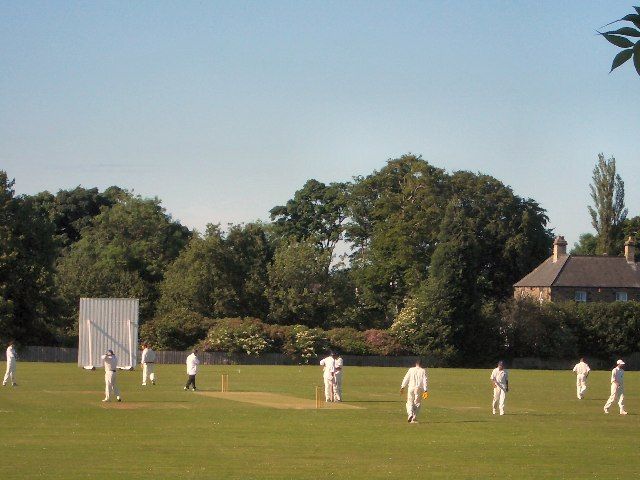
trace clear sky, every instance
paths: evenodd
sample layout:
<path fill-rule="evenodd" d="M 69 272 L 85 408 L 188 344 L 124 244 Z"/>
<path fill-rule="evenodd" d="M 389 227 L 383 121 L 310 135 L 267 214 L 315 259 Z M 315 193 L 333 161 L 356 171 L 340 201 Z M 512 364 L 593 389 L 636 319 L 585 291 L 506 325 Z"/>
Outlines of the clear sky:
<path fill-rule="evenodd" d="M 464 169 L 494 175 L 521 196 L 534 198 L 548 211 L 552 227 L 572 244 L 581 232 L 592 231 L 586 205 L 590 202 L 588 184 L 599 152 L 615 156 L 625 184 L 630 215 L 640 215 L 640 79 L 630 63 L 608 75 L 610 64 L 618 49 L 594 34 L 596 28 L 632 12 L 633 1 L 371 1 L 85 2 L 20 0 L 0 2 L 0 168 L 16 179 L 17 193 L 32 193 L 70 188 L 119 185 L 144 196 L 158 196 L 169 213 L 190 227 L 202 230 L 207 223 L 245 222 L 268 218 L 269 208 L 285 202 L 311 177 L 325 182 L 345 180 L 381 169 L 387 160 L 411 151 L 449 172 Z"/>

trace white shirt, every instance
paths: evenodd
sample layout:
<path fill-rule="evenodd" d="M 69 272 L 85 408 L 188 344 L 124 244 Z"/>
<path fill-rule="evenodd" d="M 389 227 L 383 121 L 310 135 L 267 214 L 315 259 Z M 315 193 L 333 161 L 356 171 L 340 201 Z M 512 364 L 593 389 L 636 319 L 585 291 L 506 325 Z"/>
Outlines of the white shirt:
<path fill-rule="evenodd" d="M 405 375 L 402 382 L 401 387 L 402 388 L 408 387 L 409 391 L 413 391 L 416 389 L 420 389 L 424 391 L 428 391 L 428 381 L 426 369 L 416 366 L 409 369 Z"/>
<path fill-rule="evenodd" d="M 16 360 L 16 354 L 15 349 L 12 344 L 7 348 L 6 353 L 6 358 L 7 362 L 15 362 Z"/>
<path fill-rule="evenodd" d="M 574 366 L 573 371 L 574 372 L 579 375 L 586 375 L 590 372 L 590 368 L 587 363 L 580 361 L 582 362 L 580 362 Z"/>
<path fill-rule="evenodd" d="M 110 356 L 106 355 L 102 355 L 102 360 L 104 361 L 104 365 L 105 371 L 116 371 L 117 367 L 117 357 L 114 355 Z"/>
<path fill-rule="evenodd" d="M 615 367 L 611 372 L 611 383 L 617 382 L 617 383 L 619 387 L 623 387 L 623 380 L 624 370 L 618 367 Z"/>
<path fill-rule="evenodd" d="M 508 374 L 505 369 L 501 370 L 496 367 L 492 372 L 490 377 L 491 381 L 495 382 L 498 386 L 504 388 L 502 389 L 507 389 L 508 378 Z"/>
<path fill-rule="evenodd" d="M 142 352 L 141 362 L 142 364 L 149 363 L 155 363 L 156 358 L 156 354 L 153 350 L 149 348 L 145 348 Z"/>
<path fill-rule="evenodd" d="M 187 372 L 188 375 L 196 375 L 197 373 L 197 367 L 200 363 L 200 362 L 195 353 L 193 353 L 188 356 L 186 360 Z"/>
<path fill-rule="evenodd" d="M 343 361 L 342 357 L 338 357 L 337 359 L 334 359 L 334 367 L 335 375 L 341 375 L 343 371 Z"/>
<path fill-rule="evenodd" d="M 328 379 L 332 378 L 335 371 L 335 361 L 332 356 L 328 356 L 320 361 L 320 365 L 324 367 L 323 370 L 323 378 Z"/>

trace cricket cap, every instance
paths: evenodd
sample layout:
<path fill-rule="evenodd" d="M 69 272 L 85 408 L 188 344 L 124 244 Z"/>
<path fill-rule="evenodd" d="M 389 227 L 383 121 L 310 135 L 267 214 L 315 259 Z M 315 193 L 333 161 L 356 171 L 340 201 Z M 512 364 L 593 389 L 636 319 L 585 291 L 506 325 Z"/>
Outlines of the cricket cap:
<path fill-rule="evenodd" d="M 617 359 L 616 365 L 626 365 L 624 361 L 620 359 L 618 361 Z"/>
<path fill-rule="evenodd" d="M 110 349 L 108 350 L 107 351 L 108 354 L 112 355 L 114 354 L 113 350 Z"/>

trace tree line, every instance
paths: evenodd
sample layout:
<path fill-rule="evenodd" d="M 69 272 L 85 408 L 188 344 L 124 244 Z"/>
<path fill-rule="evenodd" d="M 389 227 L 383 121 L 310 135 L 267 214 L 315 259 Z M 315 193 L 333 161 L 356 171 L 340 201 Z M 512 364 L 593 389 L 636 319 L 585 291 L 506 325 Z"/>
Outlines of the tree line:
<path fill-rule="evenodd" d="M 209 224 L 204 232 L 190 230 L 166 212 L 158 198 L 142 198 L 120 188 L 82 188 L 17 196 L 6 172 L 0 172 L 0 320 L 0 335 L 27 344 L 72 345 L 77 341 L 77 313 L 79 297 L 139 297 L 143 334 L 159 348 L 185 348 L 199 342 L 207 348 L 235 348 L 259 337 L 272 349 L 282 348 L 292 353 L 329 344 L 357 352 L 420 353 L 439 358 L 442 362 L 455 363 L 505 352 L 504 317 L 500 311 L 512 296 L 512 285 L 550 255 L 552 235 L 545 210 L 534 200 L 516 195 L 511 188 L 489 175 L 464 171 L 449 173 L 412 154 L 389 160 L 383 168 L 348 182 L 324 183 L 309 179 L 285 204 L 272 207 L 269 221 L 230 225 Z M 231 334 L 227 324 L 245 332 Z"/>

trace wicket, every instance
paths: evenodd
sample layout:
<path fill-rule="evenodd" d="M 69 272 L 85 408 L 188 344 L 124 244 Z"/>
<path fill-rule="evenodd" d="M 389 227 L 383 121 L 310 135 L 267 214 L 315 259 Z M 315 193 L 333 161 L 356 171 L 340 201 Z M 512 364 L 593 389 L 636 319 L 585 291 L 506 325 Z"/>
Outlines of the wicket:
<path fill-rule="evenodd" d="M 229 390 L 228 376 L 230 375 L 222 373 L 224 374 L 221 374 L 221 392 L 228 392 Z"/>
<path fill-rule="evenodd" d="M 317 386 L 315 388 L 315 408 L 317 409 L 321 408 L 321 387 Z"/>

